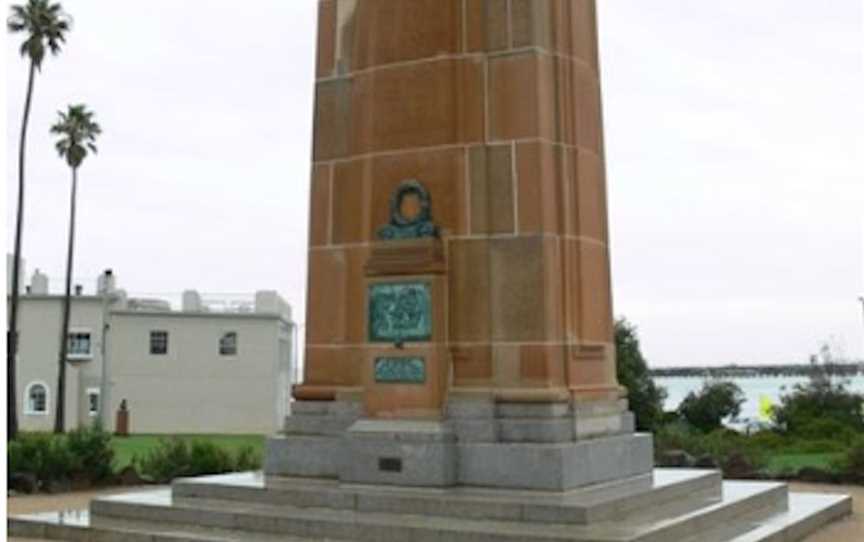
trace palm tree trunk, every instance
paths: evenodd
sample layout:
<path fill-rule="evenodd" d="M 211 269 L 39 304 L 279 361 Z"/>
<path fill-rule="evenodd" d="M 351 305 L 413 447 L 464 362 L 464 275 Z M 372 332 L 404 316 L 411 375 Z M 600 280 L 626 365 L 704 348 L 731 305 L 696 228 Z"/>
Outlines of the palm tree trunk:
<path fill-rule="evenodd" d="M 57 400 L 54 433 L 60 433 L 65 431 L 65 390 L 68 338 L 71 298 L 71 286 L 73 271 L 73 260 L 76 214 L 77 172 L 77 168 L 72 168 L 72 185 L 70 203 L 70 216 L 65 287 L 62 321 L 60 336 L 60 342 L 58 366 Z"/>
<path fill-rule="evenodd" d="M 31 61 L 19 144 L 19 178 L 16 225 L 13 261 L 11 299 L 9 309 L 9 327 L 7 334 L 7 440 L 12 440 L 16 438 L 18 430 L 17 405 L 17 396 L 16 362 L 18 339 L 17 327 L 20 283 L 19 282 L 24 206 L 25 174 L 24 170 L 26 137 L 30 111 L 35 71 L 35 63 Z"/>

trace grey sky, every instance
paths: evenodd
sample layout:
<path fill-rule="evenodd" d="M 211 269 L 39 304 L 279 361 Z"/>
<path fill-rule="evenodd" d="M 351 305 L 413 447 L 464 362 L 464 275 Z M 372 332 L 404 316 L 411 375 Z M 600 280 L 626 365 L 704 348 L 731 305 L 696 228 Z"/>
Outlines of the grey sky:
<path fill-rule="evenodd" d="M 864 76 L 862 6 L 859 0 L 814 3 L 810 0 L 599 0 L 611 217 L 615 309 L 639 325 L 645 353 L 653 364 L 803 361 L 829 338 L 847 355 L 864 357 L 864 324 L 856 296 L 864 292 Z M 95 110 L 104 130 L 99 153 L 82 167 L 76 275 L 89 286 L 104 267 L 114 267 L 126 289 L 139 293 L 174 293 L 190 287 L 207 292 L 243 292 L 276 288 L 293 304 L 298 320 L 305 320 L 306 243 L 316 0 L 148 2 L 67 0 L 63 3 L 76 22 L 62 58 L 48 60 L 37 81 L 31 128 L 25 245 L 28 273 L 36 266 L 48 272 L 56 289 L 63 275 L 69 172 L 55 155 L 47 130 L 60 106 L 83 100 Z M 6 42 L 7 103 L 6 108 L 7 202 L 15 198 L 17 140 L 27 71 L 14 39 Z M 11 247 L 14 205 L 7 203 L 7 241 Z"/>

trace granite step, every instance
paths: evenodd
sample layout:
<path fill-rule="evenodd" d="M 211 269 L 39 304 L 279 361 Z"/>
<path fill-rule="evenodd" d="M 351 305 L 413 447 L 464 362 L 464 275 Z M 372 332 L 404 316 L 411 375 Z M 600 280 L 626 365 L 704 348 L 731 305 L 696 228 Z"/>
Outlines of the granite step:
<path fill-rule="evenodd" d="M 710 531 L 701 532 L 682 542 L 787 542 L 801 540 L 821 527 L 833 521 L 852 514 L 852 500 L 849 496 L 803 493 L 790 493 L 788 510 L 773 515 L 766 519 L 752 521 L 748 521 L 746 516 L 740 518 L 732 525 L 726 525 Z"/>
<path fill-rule="evenodd" d="M 85 509 L 10 517 L 7 523 L 7 535 L 28 539 L 71 541 L 128 542 L 320 542 L 321 539 L 314 539 L 263 533 L 254 533 L 232 530 L 209 528 L 191 525 L 161 524 L 154 522 L 140 522 L 124 520 L 101 520 L 99 527 L 92 525 L 90 520 L 89 511 Z"/>
<path fill-rule="evenodd" d="M 202 499 L 288 505 L 303 508 L 311 507 L 374 512 L 417 514 L 468 519 L 519 520 L 532 522 L 588 524 L 643 509 L 654 509 L 674 500 L 685 505 L 685 512 L 695 509 L 701 500 L 720 497 L 722 480 L 718 471 L 678 469 L 656 469 L 653 474 L 562 493 L 537 491 L 495 490 L 472 488 L 440 489 L 423 489 L 380 486 L 344 485 L 334 481 L 276 477 L 264 477 L 258 473 L 243 473 L 177 480 L 173 485 L 173 496 L 179 500 Z"/>
<path fill-rule="evenodd" d="M 658 515 L 630 515 L 621 521 L 607 521 L 589 525 L 534 523 L 523 521 L 477 520 L 437 517 L 415 514 L 400 514 L 317 508 L 298 508 L 292 506 L 197 499 L 193 501 L 173 500 L 169 490 L 144 494 L 110 497 L 93 501 L 91 524 L 102 528 L 106 520 L 116 525 L 117 521 L 152 522 L 163 526 L 170 523 L 257 533 L 286 535 L 304 538 L 369 541 L 401 540 L 444 540 L 456 542 L 497 541 L 504 542 L 531 541 L 654 542 L 685 539 L 693 533 L 718 528 L 744 514 L 759 510 L 766 518 L 778 513 L 785 502 L 785 485 L 761 482 L 724 482 L 724 500 L 705 499 L 697 510 L 681 515 L 677 507 L 670 507 Z"/>
<path fill-rule="evenodd" d="M 287 435 L 301 435 L 324 436 L 341 437 L 348 428 L 356 421 L 356 417 L 344 416 L 328 416 L 295 414 L 285 418 L 283 423 L 282 434 Z"/>
<path fill-rule="evenodd" d="M 680 518 L 655 519 L 653 523 L 637 516 L 629 516 L 622 522 L 609 521 L 590 526 L 558 525 L 529 525 L 514 522 L 459 520 L 408 515 L 362 514 L 346 511 L 311 509 L 297 509 L 297 517 L 284 517 L 288 507 L 272 507 L 270 513 L 265 513 L 266 504 L 240 510 L 236 501 L 185 510 L 187 524 L 174 522 L 157 503 L 172 508 L 172 499 L 168 489 L 119 499 L 148 510 L 150 519 L 91 516 L 85 511 L 14 517 L 9 519 L 9 534 L 15 536 L 62 540 L 98 540 L 102 542 L 232 542 L 236 541 L 263 542 L 304 542 L 313 540 L 400 541 L 406 540 L 431 541 L 547 541 L 618 542 L 627 541 L 650 542 L 667 541 L 686 542 L 771 542 L 800 540 L 827 522 L 850 513 L 852 500 L 844 496 L 793 494 L 789 501 L 790 509 L 761 519 L 755 517 L 772 508 L 764 494 L 776 493 L 776 488 L 758 487 L 758 484 L 727 482 L 724 486 L 725 499 Z M 329 516 L 340 515 L 335 521 L 341 531 L 339 537 L 317 519 L 322 513 Z M 736 516 L 717 515 L 718 509 L 742 506 L 746 510 Z M 213 524 L 214 508 L 222 513 L 221 526 Z M 211 519 L 211 524 L 202 525 L 199 519 Z"/>

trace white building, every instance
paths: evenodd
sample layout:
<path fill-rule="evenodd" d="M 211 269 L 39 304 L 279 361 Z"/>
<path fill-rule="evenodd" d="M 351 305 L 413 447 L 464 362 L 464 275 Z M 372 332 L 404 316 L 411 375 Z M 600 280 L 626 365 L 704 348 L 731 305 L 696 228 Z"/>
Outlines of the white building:
<path fill-rule="evenodd" d="M 96 294 L 85 295 L 78 286 L 71 304 L 66 390 L 66 429 L 91 424 L 102 413 L 106 428 L 113 429 L 120 402 L 126 400 L 130 415 L 131 433 L 269 433 L 279 428 L 287 411 L 294 364 L 294 330 L 289 305 L 274 291 L 257 291 L 253 302 L 237 303 L 206 301 L 196 291 L 185 291 L 181 310 L 173 310 L 167 300 L 128 298 L 125 292 L 116 288 L 113 274 L 108 270 L 99 277 Z M 54 418 L 58 367 L 62 296 L 48 292 L 48 279 L 37 269 L 25 294 L 20 297 L 17 384 L 20 429 L 27 431 L 52 430 Z"/>

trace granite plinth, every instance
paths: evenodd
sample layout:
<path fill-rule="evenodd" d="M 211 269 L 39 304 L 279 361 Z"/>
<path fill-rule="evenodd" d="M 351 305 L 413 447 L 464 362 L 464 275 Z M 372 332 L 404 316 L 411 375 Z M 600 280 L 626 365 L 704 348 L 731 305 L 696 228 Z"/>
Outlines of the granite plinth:
<path fill-rule="evenodd" d="M 316 477 L 338 477 L 341 467 L 347 463 L 347 456 L 343 441 L 343 437 L 348 428 L 362 415 L 362 405 L 356 401 L 295 401 L 292 405 L 292 414 L 285 419 L 282 433 L 268 438 L 264 460 L 264 470 L 275 475 Z"/>
<path fill-rule="evenodd" d="M 361 417 L 361 405 L 347 401 L 329 403 L 299 402 L 292 415 L 286 418 L 283 433 L 268 440 L 264 471 L 270 475 L 339 478 L 342 482 L 439 487 L 459 485 L 546 490 L 566 490 L 649 473 L 653 467 L 652 436 L 634 433 L 632 417 L 625 401 L 527 403 L 497 402 L 489 396 L 466 399 L 450 397 L 444 419 L 439 421 L 374 419 Z"/>
<path fill-rule="evenodd" d="M 359 420 L 348 429 L 343 440 L 348 459 L 340 466 L 340 480 L 347 483 L 386 484 L 405 486 L 445 487 L 455 485 L 457 481 L 457 463 L 456 436 L 446 424 L 432 421 L 407 421 Z"/>
<path fill-rule="evenodd" d="M 459 482 L 465 485 L 491 487 L 554 490 L 567 490 L 649 473 L 653 468 L 653 440 L 650 434 L 634 434 L 572 442 L 548 444 L 536 443 L 471 443 L 459 445 Z"/>

